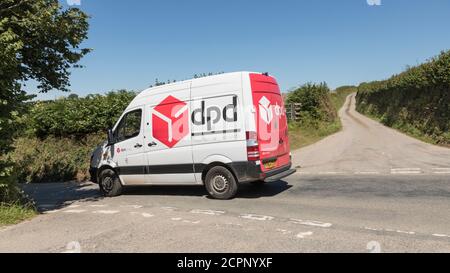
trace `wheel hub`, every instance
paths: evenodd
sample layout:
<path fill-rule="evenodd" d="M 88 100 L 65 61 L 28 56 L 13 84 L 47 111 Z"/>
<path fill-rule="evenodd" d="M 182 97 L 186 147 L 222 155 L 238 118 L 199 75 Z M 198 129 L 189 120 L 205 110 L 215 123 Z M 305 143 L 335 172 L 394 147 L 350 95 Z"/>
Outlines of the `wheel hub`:
<path fill-rule="evenodd" d="M 216 176 L 213 181 L 213 187 L 217 192 L 221 192 L 225 191 L 228 187 L 229 183 L 226 177 L 219 175 L 220 176 Z"/>
<path fill-rule="evenodd" d="M 113 187 L 113 179 L 110 177 L 105 177 L 102 182 L 103 189 L 106 191 L 111 191 Z"/>

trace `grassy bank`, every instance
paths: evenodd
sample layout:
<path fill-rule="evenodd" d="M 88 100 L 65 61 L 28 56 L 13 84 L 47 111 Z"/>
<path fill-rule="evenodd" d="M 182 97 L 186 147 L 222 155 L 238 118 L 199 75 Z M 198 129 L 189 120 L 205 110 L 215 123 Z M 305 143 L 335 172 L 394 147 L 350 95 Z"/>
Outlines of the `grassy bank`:
<path fill-rule="evenodd" d="M 291 146 L 291 150 L 293 150 L 312 144 L 320 140 L 341 130 L 342 126 L 341 122 L 337 114 L 338 110 L 343 106 L 348 95 L 355 92 L 357 87 L 347 86 L 342 87 L 338 88 L 333 92 L 328 91 L 325 95 L 317 96 L 313 104 L 315 109 L 323 114 L 316 115 L 316 119 L 312 119 L 309 111 L 304 113 L 302 119 L 298 122 L 293 122 L 289 124 L 289 137 Z M 305 102 L 304 95 L 295 101 L 304 104 Z M 303 92 L 318 92 L 311 88 L 306 88 Z M 301 92 L 297 90 L 293 92 Z M 324 103 L 320 101 L 327 101 Z"/>

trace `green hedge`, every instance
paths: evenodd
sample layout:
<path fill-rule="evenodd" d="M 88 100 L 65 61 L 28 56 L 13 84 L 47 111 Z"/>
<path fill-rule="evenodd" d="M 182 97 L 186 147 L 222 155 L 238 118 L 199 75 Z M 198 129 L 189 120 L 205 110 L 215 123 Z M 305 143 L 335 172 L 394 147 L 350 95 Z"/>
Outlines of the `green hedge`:
<path fill-rule="evenodd" d="M 105 95 L 89 95 L 84 98 L 64 98 L 53 101 L 37 102 L 32 105 L 28 114 L 22 118 L 28 133 L 36 136 L 42 138 L 49 136 L 74 137 L 79 137 L 105 130 L 113 126 L 123 111 L 136 95 L 136 93 L 122 90 L 123 91 L 111 92 Z"/>
<path fill-rule="evenodd" d="M 450 50 L 442 53 L 436 57 L 421 65 L 415 67 L 411 67 L 402 73 L 394 76 L 387 80 L 364 83 L 358 87 L 357 104 L 357 110 L 362 113 L 372 116 L 380 120 L 384 124 L 431 142 L 444 145 L 450 145 Z"/>
<path fill-rule="evenodd" d="M 19 119 L 16 124 L 21 127 L 14 143 L 15 150 L 0 158 L 13 163 L 9 170 L 19 182 L 54 182 L 74 180 L 82 181 L 89 179 L 89 161 L 91 153 L 96 146 L 106 139 L 106 129 L 111 128 L 137 93 L 122 90 L 115 92 L 111 92 L 104 95 L 89 95 L 83 99 L 73 96 L 52 101 L 42 101 L 29 104 L 28 112 Z M 0 195 L 7 190 L 11 191 L 11 187 L 4 187 L 0 184 Z M 0 182 L 3 177 L 0 173 Z"/>
<path fill-rule="evenodd" d="M 27 183 L 56 182 L 75 180 L 82 181 L 89 179 L 89 168 L 90 156 L 94 148 L 103 142 L 106 138 L 106 134 L 92 134 L 79 138 L 56 137 L 50 136 L 44 139 L 40 139 L 35 137 L 24 137 L 18 138 L 15 142 L 15 151 L 9 155 L 11 159 L 15 164 L 15 173 L 18 181 Z"/>

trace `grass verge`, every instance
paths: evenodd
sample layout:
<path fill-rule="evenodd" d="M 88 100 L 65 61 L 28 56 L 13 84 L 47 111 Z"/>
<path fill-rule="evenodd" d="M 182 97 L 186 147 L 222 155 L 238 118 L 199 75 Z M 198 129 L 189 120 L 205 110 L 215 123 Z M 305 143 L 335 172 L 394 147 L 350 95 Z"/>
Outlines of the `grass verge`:
<path fill-rule="evenodd" d="M 341 121 L 338 116 L 334 121 L 330 122 L 324 121 L 304 121 L 300 123 L 289 123 L 289 138 L 291 150 L 295 150 L 312 144 L 317 142 L 326 137 L 338 132 L 342 129 L 342 125 Z M 342 87 L 329 95 L 332 104 L 336 111 L 342 108 L 347 98 L 350 94 L 355 92 L 355 87 Z"/>
<path fill-rule="evenodd" d="M 324 138 L 337 132 L 341 130 L 342 126 L 339 120 L 330 123 L 324 122 L 314 125 L 290 125 L 289 136 L 290 145 L 292 150 L 298 149 L 312 144 L 319 141 Z"/>
<path fill-rule="evenodd" d="M 24 220 L 29 219 L 35 216 L 37 213 L 34 207 L 30 205 L 12 204 L 0 204 L 0 226 L 11 225 L 16 224 Z"/>

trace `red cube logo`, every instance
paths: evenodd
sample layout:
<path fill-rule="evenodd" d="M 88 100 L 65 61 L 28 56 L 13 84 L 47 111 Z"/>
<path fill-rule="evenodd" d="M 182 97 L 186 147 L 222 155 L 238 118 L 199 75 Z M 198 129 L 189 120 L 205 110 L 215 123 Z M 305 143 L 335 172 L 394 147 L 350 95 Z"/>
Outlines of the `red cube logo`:
<path fill-rule="evenodd" d="M 153 109 L 152 120 L 152 127 L 153 137 L 170 148 L 174 147 L 181 140 L 189 133 L 189 120 L 188 105 L 184 102 L 172 96 L 169 96 Z"/>

